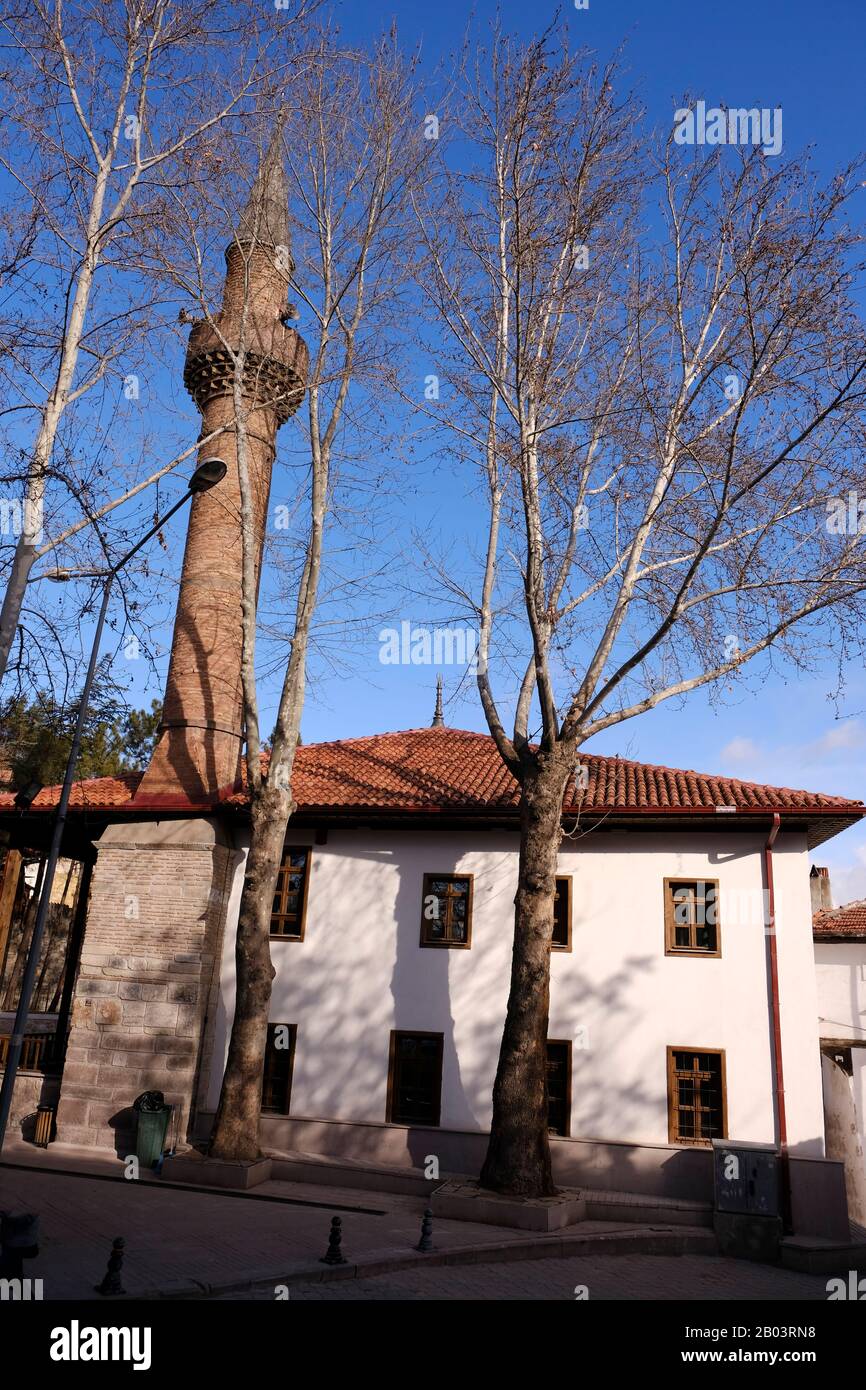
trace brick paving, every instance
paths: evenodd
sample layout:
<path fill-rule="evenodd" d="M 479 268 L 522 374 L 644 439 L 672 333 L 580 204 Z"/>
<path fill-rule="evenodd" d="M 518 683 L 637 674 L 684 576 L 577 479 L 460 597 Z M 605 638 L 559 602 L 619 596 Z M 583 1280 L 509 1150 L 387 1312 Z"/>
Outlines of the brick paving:
<path fill-rule="evenodd" d="M 109 1160 L 101 1166 L 104 1178 L 82 1172 L 70 1176 L 46 1169 L 44 1159 L 25 1169 L 0 1165 L 0 1208 L 35 1211 L 40 1216 L 40 1254 L 25 1266 L 27 1276 L 43 1279 L 45 1299 L 90 1299 L 103 1273 L 113 1237 L 122 1235 L 126 1243 L 123 1281 L 130 1295 L 178 1294 L 198 1288 L 204 1294 L 258 1281 L 319 1275 L 333 1215 L 339 1215 L 343 1224 L 343 1250 L 350 1262 L 367 1264 L 409 1260 L 423 1263 L 425 1257 L 415 1252 L 426 1199 L 373 1191 L 277 1181 L 262 1184 L 251 1197 L 164 1186 L 155 1178 L 127 1182 L 119 1175 L 123 1166 Z M 537 1233 L 437 1218 L 434 1233 L 438 1252 L 538 1243 Z M 667 1228 L 612 1222 L 586 1221 L 572 1231 L 606 1240 L 651 1238 Z M 296 1205 L 262 1197 L 290 1198 Z M 672 1232 L 678 1240 L 686 1227 Z"/>
<path fill-rule="evenodd" d="M 573 1299 L 575 1285 L 586 1284 L 591 1299 L 633 1299 L 826 1299 L 826 1278 L 702 1254 L 580 1254 L 532 1258 L 528 1246 L 539 1247 L 537 1234 L 437 1218 L 434 1224 L 435 1257 L 415 1253 L 425 1198 L 310 1183 L 271 1181 L 247 1197 L 166 1186 L 149 1173 L 138 1182 L 124 1181 L 120 1164 L 109 1156 L 81 1158 L 58 1149 L 51 1156 L 78 1171 L 66 1175 L 46 1168 L 50 1157 L 40 1151 L 28 1168 L 7 1166 L 23 1159 L 23 1152 L 5 1152 L 0 1171 L 0 1207 L 30 1210 L 40 1214 L 40 1254 L 25 1265 L 25 1275 L 43 1280 L 45 1299 L 93 1299 L 115 1235 L 127 1241 L 123 1283 L 131 1296 L 163 1294 L 259 1301 L 273 1300 L 275 1283 L 286 1279 L 292 1301 Z M 589 1220 L 562 1236 L 564 1242 L 588 1236 L 606 1243 L 687 1238 L 694 1244 L 710 1237 L 707 1231 Z M 358 1276 L 319 1283 L 331 1219 L 336 1214 L 343 1222 L 343 1250 Z M 475 1250 L 478 1264 L 432 1264 L 433 1258 Z M 364 1266 L 409 1260 L 412 1267 L 366 1275 Z M 496 1245 L 510 1244 L 506 1263 L 493 1263 Z"/>
<path fill-rule="evenodd" d="M 292 1285 L 288 1290 L 290 1301 L 499 1301 L 504 1300 L 573 1301 L 576 1285 L 586 1286 L 589 1300 L 713 1301 L 782 1300 L 786 1301 L 827 1300 L 827 1276 L 807 1274 L 713 1256 L 687 1255 L 676 1257 L 641 1255 L 576 1257 L 460 1267 L 415 1268 L 386 1275 L 328 1283 Z M 263 1289 L 232 1295 L 236 1301 L 273 1301 L 275 1290 Z"/>

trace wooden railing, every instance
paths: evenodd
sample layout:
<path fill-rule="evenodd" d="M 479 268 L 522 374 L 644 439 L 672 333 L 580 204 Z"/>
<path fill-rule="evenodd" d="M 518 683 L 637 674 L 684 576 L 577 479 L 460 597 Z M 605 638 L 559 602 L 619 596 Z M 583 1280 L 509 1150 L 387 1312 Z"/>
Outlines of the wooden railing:
<path fill-rule="evenodd" d="M 25 1035 L 19 1063 L 19 1071 L 45 1071 L 51 1069 L 55 1053 L 55 1035 L 50 1033 Z M 9 1035 L 0 1035 L 0 1069 L 6 1066 L 10 1040 Z"/>

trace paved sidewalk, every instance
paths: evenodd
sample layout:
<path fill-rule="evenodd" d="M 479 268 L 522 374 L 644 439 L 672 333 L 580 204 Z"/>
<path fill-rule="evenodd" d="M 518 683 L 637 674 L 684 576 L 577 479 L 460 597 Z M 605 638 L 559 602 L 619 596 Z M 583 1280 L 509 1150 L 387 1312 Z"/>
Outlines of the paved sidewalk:
<path fill-rule="evenodd" d="M 575 1301 L 578 1287 L 592 1301 L 827 1301 L 827 1276 L 808 1274 L 716 1256 L 686 1255 L 675 1257 L 643 1255 L 587 1256 L 464 1267 L 418 1267 L 376 1277 L 329 1283 L 291 1285 L 290 1302 L 349 1301 Z M 263 1302 L 274 1300 L 274 1289 L 261 1289 L 234 1295 L 235 1300 Z M 781 1324 L 791 1320 L 790 1313 L 773 1319 Z"/>
<path fill-rule="evenodd" d="M 92 1299 L 105 1268 L 113 1237 L 122 1235 L 127 1245 L 122 1280 L 129 1294 L 143 1296 L 197 1294 L 245 1289 L 254 1281 L 285 1282 L 378 1273 L 408 1264 L 429 1265 L 445 1261 L 516 1259 L 552 1255 L 590 1239 L 605 1249 L 707 1249 L 713 1239 L 708 1231 L 610 1222 L 585 1222 L 555 1237 L 439 1218 L 434 1222 L 434 1255 L 416 1253 L 425 1199 L 372 1191 L 272 1180 L 244 1196 L 165 1185 L 149 1174 L 138 1182 L 123 1179 L 123 1165 L 110 1157 L 98 1159 L 55 1145 L 47 1156 L 6 1148 L 0 1170 L 0 1207 L 33 1210 L 40 1215 L 40 1255 L 25 1265 L 25 1275 L 43 1280 L 45 1299 Z M 341 1216 L 347 1267 L 333 1270 L 321 1264 L 333 1215 Z M 55 1165 L 79 1170 L 65 1175 L 48 1168 L 49 1157 Z M 9 1166 L 27 1161 L 28 1167 Z"/>

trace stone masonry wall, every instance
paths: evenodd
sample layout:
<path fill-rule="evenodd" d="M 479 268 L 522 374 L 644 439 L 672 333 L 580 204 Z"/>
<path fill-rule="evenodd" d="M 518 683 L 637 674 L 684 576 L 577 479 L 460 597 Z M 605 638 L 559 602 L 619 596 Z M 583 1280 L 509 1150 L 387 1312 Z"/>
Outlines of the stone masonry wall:
<path fill-rule="evenodd" d="M 28 1140 L 32 1139 L 36 1121 L 36 1114 L 39 1104 L 56 1105 L 59 1088 L 59 1084 L 55 1076 L 32 1072 L 20 1071 L 16 1077 L 8 1125 L 8 1134 L 18 1134 Z M 4 1075 L 4 1069 L 0 1068 L 0 1082 Z"/>
<path fill-rule="evenodd" d="M 110 826 L 100 842 L 72 1015 L 72 1025 L 58 1114 L 58 1136 L 63 1142 L 115 1148 L 122 1156 L 130 1152 L 136 1124 L 131 1102 L 144 1090 L 163 1090 L 167 1102 L 178 1107 L 179 1135 L 183 1141 L 190 1123 L 207 1012 L 220 957 L 230 887 L 238 857 L 219 823 L 204 819 Z"/>

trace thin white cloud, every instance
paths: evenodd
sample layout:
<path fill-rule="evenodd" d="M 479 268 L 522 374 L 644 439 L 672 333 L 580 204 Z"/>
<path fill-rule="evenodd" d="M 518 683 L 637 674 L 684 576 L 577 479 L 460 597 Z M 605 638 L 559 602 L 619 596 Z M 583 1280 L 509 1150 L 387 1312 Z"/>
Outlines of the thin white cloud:
<path fill-rule="evenodd" d="M 835 859 L 836 849 L 827 853 L 830 847 L 821 846 L 812 851 L 812 862 L 829 864 L 831 891 L 834 906 L 844 906 L 851 902 L 866 899 L 866 845 L 860 845 L 845 860 Z M 838 849 L 842 849 L 844 842 L 840 842 Z"/>
<path fill-rule="evenodd" d="M 799 750 L 799 755 L 803 762 L 816 763 L 834 760 L 834 755 L 862 748 L 866 743 L 866 732 L 858 719 L 850 719 L 833 724 L 819 739 L 802 746 Z M 792 749 L 792 753 L 797 754 L 798 749 Z"/>
<path fill-rule="evenodd" d="M 751 738 L 738 736 L 729 741 L 722 749 L 720 755 L 722 759 L 732 762 L 753 762 L 761 758 L 762 754 L 760 747 Z"/>
<path fill-rule="evenodd" d="M 845 760 L 850 753 L 866 747 L 866 729 L 858 718 L 836 722 L 816 739 L 805 743 L 777 745 L 773 748 L 762 746 L 749 736 L 736 736 L 721 748 L 720 759 L 735 764 L 751 764 L 752 774 L 759 763 L 769 766 L 788 769 L 785 774 L 789 778 L 792 770 L 809 765 L 838 763 Z"/>

